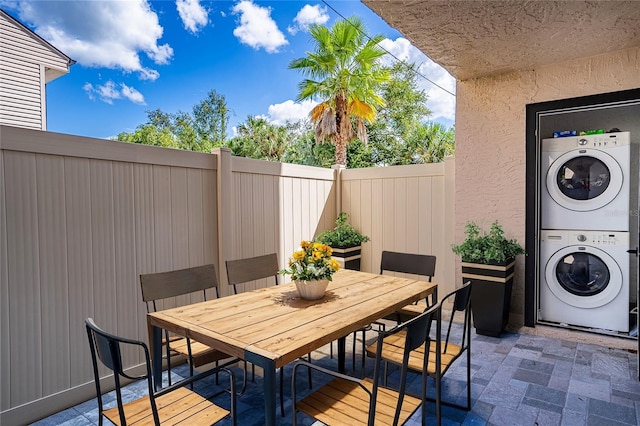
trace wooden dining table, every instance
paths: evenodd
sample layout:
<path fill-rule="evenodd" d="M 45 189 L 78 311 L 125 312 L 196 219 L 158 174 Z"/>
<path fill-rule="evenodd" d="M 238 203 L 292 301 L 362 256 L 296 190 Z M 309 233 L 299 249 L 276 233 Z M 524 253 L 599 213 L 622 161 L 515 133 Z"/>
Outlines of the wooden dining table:
<path fill-rule="evenodd" d="M 276 369 L 285 365 L 337 339 L 339 370 L 344 370 L 345 338 L 351 333 L 409 304 L 437 292 L 437 284 L 416 279 L 374 274 L 350 270 L 339 270 L 333 277 L 323 298 L 313 301 L 301 299 L 293 283 L 265 288 L 148 314 L 148 324 L 152 349 L 153 369 L 155 383 L 162 383 L 162 362 L 155 362 L 162 359 L 162 329 L 195 340 L 233 356 L 246 360 L 262 368 L 264 376 L 265 425 L 276 425 Z"/>

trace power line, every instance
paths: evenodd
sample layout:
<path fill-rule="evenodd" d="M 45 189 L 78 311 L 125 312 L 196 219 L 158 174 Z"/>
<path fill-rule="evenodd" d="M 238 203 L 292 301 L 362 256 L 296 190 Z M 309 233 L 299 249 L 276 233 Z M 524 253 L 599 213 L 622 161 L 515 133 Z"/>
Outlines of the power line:
<path fill-rule="evenodd" d="M 382 46 L 378 45 L 380 48 L 396 60 L 406 66 L 410 69 L 416 74 L 424 79 L 433 85 L 447 93 L 455 97 L 455 93 L 452 92 L 438 84 L 424 75 L 414 68 L 409 66 L 406 62 L 400 59 L 395 55 L 386 49 Z M 327 0 L 321 0 L 326 6 L 343 19 L 348 22 L 350 22 L 342 14 L 329 4 Z M 367 34 L 359 29 L 358 29 L 367 39 L 372 40 L 372 38 Z"/>

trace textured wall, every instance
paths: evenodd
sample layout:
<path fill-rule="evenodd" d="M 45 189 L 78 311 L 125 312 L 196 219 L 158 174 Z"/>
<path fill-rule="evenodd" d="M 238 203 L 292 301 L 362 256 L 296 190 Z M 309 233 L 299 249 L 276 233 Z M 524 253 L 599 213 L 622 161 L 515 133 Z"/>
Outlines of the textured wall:
<path fill-rule="evenodd" d="M 543 67 L 538 69 L 458 82 L 457 90 L 456 137 L 456 241 L 462 241 L 465 222 L 473 220 L 486 227 L 497 218 L 503 225 L 507 235 L 525 244 L 525 122 L 527 104 L 618 91 L 640 87 L 640 48 L 633 48 L 604 55 Z M 511 323 L 522 324 L 524 309 L 524 259 L 520 256 L 517 267 L 513 298 Z"/>

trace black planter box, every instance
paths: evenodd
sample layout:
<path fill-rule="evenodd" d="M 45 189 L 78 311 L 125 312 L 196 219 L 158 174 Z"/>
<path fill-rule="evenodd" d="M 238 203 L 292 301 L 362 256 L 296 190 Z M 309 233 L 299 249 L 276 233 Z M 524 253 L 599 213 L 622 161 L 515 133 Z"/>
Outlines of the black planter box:
<path fill-rule="evenodd" d="M 462 274 L 463 282 L 472 281 L 471 304 L 472 315 L 477 334 L 499 337 L 508 322 L 515 265 L 515 260 L 511 259 L 503 264 L 479 264 L 462 262 Z"/>
<path fill-rule="evenodd" d="M 340 263 L 342 269 L 346 269 L 353 270 L 360 270 L 361 266 L 361 246 L 356 246 L 342 249 L 336 248 L 332 248 L 332 257 Z"/>

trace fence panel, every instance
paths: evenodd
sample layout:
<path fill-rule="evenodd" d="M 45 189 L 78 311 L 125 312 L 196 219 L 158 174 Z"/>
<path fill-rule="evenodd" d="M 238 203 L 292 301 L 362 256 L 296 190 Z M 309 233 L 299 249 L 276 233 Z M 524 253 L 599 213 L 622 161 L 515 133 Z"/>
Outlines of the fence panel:
<path fill-rule="evenodd" d="M 436 255 L 437 259 L 436 278 L 442 295 L 453 290 L 455 285 L 454 256 L 450 249 L 454 236 L 453 220 L 446 220 L 454 217 L 453 197 L 446 195 L 453 192 L 454 178 L 453 157 L 442 163 L 365 169 L 348 169 L 341 172 L 342 191 L 341 210 L 350 213 L 351 224 L 372 240 L 363 245 L 362 269 L 371 272 L 378 272 L 382 250 Z"/>

